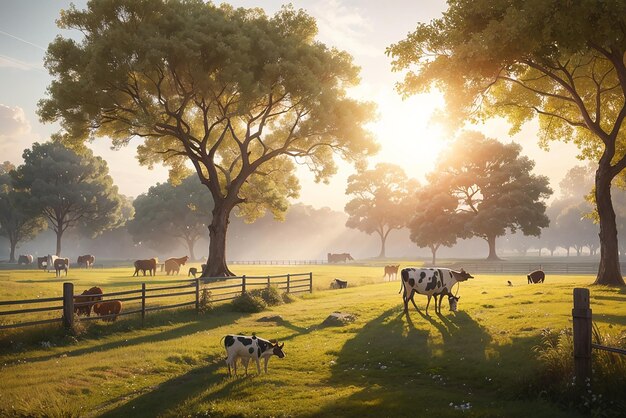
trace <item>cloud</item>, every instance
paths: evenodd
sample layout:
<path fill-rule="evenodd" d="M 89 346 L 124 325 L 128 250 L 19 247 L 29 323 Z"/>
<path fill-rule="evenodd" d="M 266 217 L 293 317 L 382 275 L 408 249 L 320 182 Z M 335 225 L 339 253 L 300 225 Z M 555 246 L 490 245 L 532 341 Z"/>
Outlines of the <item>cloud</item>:
<path fill-rule="evenodd" d="M 29 71 L 33 70 L 38 72 L 45 73 L 44 69 L 41 63 L 29 63 L 6 55 L 0 54 L 0 68 L 8 68 L 20 70 L 25 71 Z"/>
<path fill-rule="evenodd" d="M 321 40 L 329 44 L 346 50 L 353 55 L 360 55 L 372 57 L 381 55 L 381 49 L 371 44 L 371 34 L 373 30 L 373 23 L 367 19 L 359 9 L 352 7 L 348 7 L 339 0 L 323 0 L 315 5 L 312 9 L 316 18 Z"/>
<path fill-rule="evenodd" d="M 14 137 L 27 134 L 32 130 L 27 120 L 23 109 L 19 107 L 11 107 L 1 104 L 0 105 L 0 137 Z"/>

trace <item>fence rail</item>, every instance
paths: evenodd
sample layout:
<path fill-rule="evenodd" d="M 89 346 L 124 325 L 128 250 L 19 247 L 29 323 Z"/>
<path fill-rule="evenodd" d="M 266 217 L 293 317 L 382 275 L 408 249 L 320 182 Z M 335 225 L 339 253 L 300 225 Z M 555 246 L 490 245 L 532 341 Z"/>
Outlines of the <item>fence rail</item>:
<path fill-rule="evenodd" d="M 470 262 L 468 263 L 456 263 L 451 266 L 453 268 L 463 268 L 467 271 L 473 273 L 522 273 L 526 274 L 536 270 L 542 270 L 547 273 L 564 274 L 597 274 L 599 264 L 596 262 L 572 263 L 557 263 L 553 262 L 539 263 L 535 262 L 531 263 L 521 262 L 484 262 L 480 263 Z M 626 263 L 620 263 L 622 270 L 626 269 Z"/>
<path fill-rule="evenodd" d="M 179 284 L 169 286 L 147 287 L 145 283 L 141 283 L 141 289 L 104 293 L 100 296 L 102 301 L 77 302 L 86 295 L 75 294 L 73 283 L 63 283 L 63 297 L 8 301 L 1 301 L 0 306 L 5 307 L 28 304 L 62 302 L 62 305 L 49 306 L 18 309 L 0 310 L 0 318 L 11 316 L 17 317 L 23 322 L 9 323 L 0 323 L 0 329 L 18 328 L 37 325 L 62 322 L 66 328 L 71 328 L 73 324 L 75 308 L 87 306 L 91 307 L 95 303 L 116 300 L 122 302 L 136 302 L 137 307 L 132 304 L 117 315 L 87 316 L 80 319 L 85 320 L 107 319 L 134 314 L 140 314 L 143 322 L 146 312 L 190 306 L 194 305 L 197 312 L 200 308 L 200 295 L 203 290 L 211 291 L 211 302 L 221 302 L 234 299 L 243 293 L 252 289 L 273 286 L 288 293 L 312 292 L 312 272 L 306 273 L 266 276 L 242 276 L 223 278 L 200 278 L 191 280 L 185 279 Z M 46 319 L 30 318 L 35 320 L 26 320 L 25 316 L 31 313 L 61 311 L 61 315 Z M 147 306 L 147 301 L 161 300 L 165 298 L 178 298 L 167 302 L 170 304 L 160 304 L 153 306 Z M 193 295 L 193 300 L 189 301 L 189 295 Z M 161 293 L 167 291 L 171 293 Z"/>
<path fill-rule="evenodd" d="M 620 348 L 603 346 L 598 344 L 592 343 L 592 311 L 590 308 L 590 293 L 588 289 L 584 288 L 575 288 L 573 291 L 573 307 L 572 311 L 573 325 L 573 331 L 574 371 L 577 382 L 585 382 L 591 379 L 592 375 L 592 349 L 597 349 L 616 353 L 626 355 L 626 350 Z"/>

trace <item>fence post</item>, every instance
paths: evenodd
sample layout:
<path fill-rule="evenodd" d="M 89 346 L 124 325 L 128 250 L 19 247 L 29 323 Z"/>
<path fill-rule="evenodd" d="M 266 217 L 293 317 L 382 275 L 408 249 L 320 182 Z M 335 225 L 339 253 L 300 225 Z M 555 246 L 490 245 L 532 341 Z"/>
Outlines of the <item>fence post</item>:
<path fill-rule="evenodd" d="M 145 315 L 146 287 L 145 283 L 142 283 L 141 290 L 141 314 L 142 326 L 144 325 Z"/>
<path fill-rule="evenodd" d="M 267 287 L 269 288 L 271 286 L 270 281 L 270 275 L 268 275 L 267 278 Z"/>
<path fill-rule="evenodd" d="M 592 311 L 589 304 L 589 290 L 585 288 L 574 288 L 573 295 L 574 306 L 572 310 L 573 324 L 574 364 L 574 370 L 576 379 L 576 383 L 579 388 L 584 388 L 587 380 L 591 378 L 592 368 L 591 347 L 592 325 Z"/>
<path fill-rule="evenodd" d="M 246 292 L 246 277 L 244 274 L 242 277 L 242 294 Z"/>
<path fill-rule="evenodd" d="M 63 283 L 63 323 L 64 327 L 68 330 L 73 327 L 74 302 L 73 298 L 74 288 L 73 283 L 66 282 L 68 283 Z"/>
<path fill-rule="evenodd" d="M 290 291 L 290 274 L 287 274 L 287 284 L 286 293 L 289 293 Z"/>
<path fill-rule="evenodd" d="M 199 286 L 199 279 L 195 279 L 195 307 L 197 315 L 199 313 L 200 303 L 200 295 L 199 291 L 200 287 Z"/>
<path fill-rule="evenodd" d="M 310 293 L 312 293 L 312 272 L 309 272 L 309 279 Z"/>

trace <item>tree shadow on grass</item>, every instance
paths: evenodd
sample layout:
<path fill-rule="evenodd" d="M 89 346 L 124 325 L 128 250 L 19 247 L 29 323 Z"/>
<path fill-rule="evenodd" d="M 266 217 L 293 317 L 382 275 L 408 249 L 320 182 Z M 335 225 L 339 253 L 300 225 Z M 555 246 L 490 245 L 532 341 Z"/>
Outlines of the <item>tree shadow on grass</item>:
<path fill-rule="evenodd" d="M 460 405 L 463 401 L 476 401 L 484 416 L 524 416 L 529 411 L 523 407 L 524 401 L 506 400 L 493 396 L 494 389 L 498 387 L 504 392 L 503 380 L 510 379 L 509 386 L 515 381 L 517 368 L 509 368 L 498 375 L 492 372 L 500 368 L 500 363 L 514 357 L 517 350 L 508 346 L 499 357 L 498 353 L 487 354 L 493 349 L 491 336 L 484 327 L 465 312 L 445 315 L 427 316 L 418 310 L 419 316 L 414 318 L 409 314 L 396 315 L 397 309 L 391 309 L 366 324 L 352 340 L 347 341 L 339 353 L 336 363 L 331 370 L 332 374 L 327 383 L 337 387 L 356 387 L 357 391 L 347 397 L 328 403 L 310 416 L 402 417 L 409 416 L 459 416 L 460 411 L 453 408 L 450 404 Z M 553 414 L 555 409 L 548 404 L 546 416 Z M 535 344 L 538 338 L 534 337 L 525 344 Z"/>
<path fill-rule="evenodd" d="M 158 416 L 185 402 L 186 400 L 195 398 L 211 384 L 219 383 L 225 376 L 217 374 L 218 369 L 224 365 L 222 357 L 210 356 L 207 360 L 207 366 L 195 368 L 184 374 L 171 379 L 155 387 L 145 389 L 133 398 L 133 395 L 126 395 L 102 405 L 98 409 L 107 411 L 97 416 L 104 417 L 133 417 L 133 418 Z M 215 392 L 215 396 L 228 396 L 233 386 L 238 384 L 240 380 L 232 379 Z M 111 405 L 120 404 L 110 409 Z"/>

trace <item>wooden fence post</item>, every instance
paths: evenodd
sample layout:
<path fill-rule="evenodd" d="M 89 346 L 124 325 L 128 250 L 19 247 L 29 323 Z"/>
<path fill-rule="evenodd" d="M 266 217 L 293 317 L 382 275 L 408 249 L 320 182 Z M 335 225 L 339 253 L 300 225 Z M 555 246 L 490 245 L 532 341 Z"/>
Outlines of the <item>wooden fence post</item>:
<path fill-rule="evenodd" d="M 592 360 L 591 353 L 592 347 L 591 343 L 592 329 L 592 311 L 589 304 L 590 295 L 588 289 L 584 288 L 575 288 L 573 294 L 574 306 L 572 310 L 573 324 L 574 364 L 574 368 L 576 383 L 579 388 L 584 388 L 587 381 L 591 379 L 592 367 Z"/>
<path fill-rule="evenodd" d="M 73 298 L 74 288 L 73 283 L 66 282 L 68 283 L 63 283 L 63 324 L 66 330 L 70 330 L 73 326 L 74 302 Z"/>
<path fill-rule="evenodd" d="M 242 277 L 242 294 L 246 292 L 246 277 L 244 274 Z"/>
<path fill-rule="evenodd" d="M 270 275 L 268 275 L 267 278 L 267 287 L 269 288 L 271 286 L 270 279 Z"/>
<path fill-rule="evenodd" d="M 195 307 L 197 315 L 199 313 L 200 303 L 199 283 L 199 279 L 195 279 Z"/>
<path fill-rule="evenodd" d="M 290 274 L 287 274 L 287 284 L 286 293 L 289 293 L 290 291 Z"/>
<path fill-rule="evenodd" d="M 312 293 L 312 272 L 309 272 L 309 279 L 310 293 Z"/>
<path fill-rule="evenodd" d="M 142 327 L 144 324 L 145 316 L 145 312 L 146 292 L 146 284 L 142 282 L 141 291 L 141 313 Z"/>

